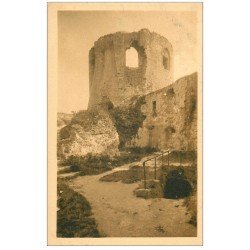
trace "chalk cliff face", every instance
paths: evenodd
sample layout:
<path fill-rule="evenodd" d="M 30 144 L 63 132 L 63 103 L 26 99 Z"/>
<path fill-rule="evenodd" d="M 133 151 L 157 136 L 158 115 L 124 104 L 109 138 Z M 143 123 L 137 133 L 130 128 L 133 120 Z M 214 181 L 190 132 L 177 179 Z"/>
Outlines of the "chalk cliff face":
<path fill-rule="evenodd" d="M 143 29 L 138 32 L 127 33 L 123 32 L 119 32 L 101 37 L 97 40 L 92 48 L 89 52 L 89 71 L 90 93 L 89 105 L 88 108 L 91 108 L 103 102 L 103 98 L 108 99 L 112 102 L 114 106 L 120 105 L 121 101 L 131 98 L 136 95 L 143 95 L 164 87 L 172 83 L 174 66 L 173 65 L 173 51 L 172 46 L 166 38 L 160 35 L 145 29 Z M 136 68 L 126 67 L 126 52 L 131 46 L 138 52 L 138 67 Z"/>
<path fill-rule="evenodd" d="M 118 148 L 119 142 L 119 138 L 113 123 L 106 111 L 102 109 L 87 111 L 82 111 L 74 115 L 69 125 L 66 126 L 61 129 L 58 134 L 58 156 L 60 159 L 64 159 L 71 155 L 79 156 L 83 156 L 89 153 L 96 154 L 106 154 L 112 156 L 120 154 Z"/>

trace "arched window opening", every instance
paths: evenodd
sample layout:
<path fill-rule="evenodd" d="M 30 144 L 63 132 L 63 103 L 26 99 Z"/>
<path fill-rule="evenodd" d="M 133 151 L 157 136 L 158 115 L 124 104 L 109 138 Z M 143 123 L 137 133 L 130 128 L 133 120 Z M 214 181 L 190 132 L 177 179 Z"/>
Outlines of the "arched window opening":
<path fill-rule="evenodd" d="M 131 47 L 127 50 L 126 51 L 126 65 L 127 67 L 138 68 L 138 53 L 136 49 L 132 47 Z"/>
<path fill-rule="evenodd" d="M 164 68 L 164 69 L 169 70 L 170 70 L 170 59 L 169 52 L 167 48 L 166 47 L 163 51 L 162 63 Z"/>
<path fill-rule="evenodd" d="M 168 57 L 164 56 L 163 57 L 163 65 L 165 69 L 169 69 L 169 61 Z"/>

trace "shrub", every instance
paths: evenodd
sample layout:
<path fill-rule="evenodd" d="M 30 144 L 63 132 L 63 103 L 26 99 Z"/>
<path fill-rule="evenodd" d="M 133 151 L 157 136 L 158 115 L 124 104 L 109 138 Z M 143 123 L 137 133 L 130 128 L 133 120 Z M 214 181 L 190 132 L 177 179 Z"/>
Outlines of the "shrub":
<path fill-rule="evenodd" d="M 148 147 L 134 147 L 129 149 L 132 154 L 143 155 L 150 154 L 156 152 L 157 150 L 156 148 Z"/>
<path fill-rule="evenodd" d="M 181 163 L 195 163 L 197 158 L 197 154 L 196 151 L 179 151 L 175 150 L 177 151 L 173 151 L 169 154 L 169 158 L 170 162 L 180 162 L 181 159 Z M 167 161 L 168 157 L 167 155 L 164 155 L 164 161 Z"/>
<path fill-rule="evenodd" d="M 57 212 L 57 237 L 65 238 L 80 237 L 100 237 L 95 220 L 96 219 L 89 217 L 92 215 L 91 211 L 91 207 L 88 201 L 83 196 L 76 192 L 71 189 L 64 183 L 58 182 L 57 192 L 58 198 L 57 205 L 59 210 Z"/>
<path fill-rule="evenodd" d="M 80 170 L 79 166 L 75 165 L 71 165 L 70 168 L 71 173 L 72 172 L 76 172 L 80 171 Z"/>
<path fill-rule="evenodd" d="M 60 135 L 60 139 L 66 139 L 70 137 L 70 132 L 71 128 L 70 125 L 68 125 L 64 127 L 60 130 L 59 135 Z"/>
<path fill-rule="evenodd" d="M 99 119 L 100 119 L 100 115 L 98 111 L 96 110 L 87 111 L 83 110 L 84 111 L 80 111 L 75 114 L 71 121 L 71 125 L 77 124 L 81 126 L 85 129 L 89 128 L 90 124 L 95 125 L 97 124 Z"/>
<path fill-rule="evenodd" d="M 145 102 L 145 97 L 140 97 L 135 101 L 127 107 L 116 107 L 109 110 L 112 117 L 118 133 L 120 142 L 119 148 L 124 149 L 126 142 L 132 139 L 137 133 L 140 127 L 142 127 L 142 124 L 146 117 L 141 111 L 141 106 L 146 103 Z"/>
<path fill-rule="evenodd" d="M 72 171 L 81 171 L 82 176 L 83 175 L 87 175 L 98 174 L 112 169 L 110 161 L 111 161 L 110 157 L 105 155 L 95 156 L 91 154 L 87 154 L 86 156 L 75 156 L 71 155 L 69 158 L 68 157 L 64 163 L 66 165 L 70 165 L 72 169 Z"/>
<path fill-rule="evenodd" d="M 64 165 L 72 166 L 71 167 L 71 171 L 75 172 L 76 171 L 80 171 L 82 175 L 93 175 L 102 173 L 110 170 L 114 168 L 115 167 L 121 166 L 125 164 L 141 160 L 144 156 L 148 155 L 148 154 L 156 151 L 156 149 L 147 147 L 145 148 L 141 148 L 137 147 L 139 148 L 131 148 L 127 150 L 129 151 L 122 152 L 120 156 L 118 156 L 111 158 L 110 156 L 106 155 L 94 155 L 90 154 L 90 153 L 85 156 L 74 156 L 72 155 L 69 157 L 64 161 Z"/>

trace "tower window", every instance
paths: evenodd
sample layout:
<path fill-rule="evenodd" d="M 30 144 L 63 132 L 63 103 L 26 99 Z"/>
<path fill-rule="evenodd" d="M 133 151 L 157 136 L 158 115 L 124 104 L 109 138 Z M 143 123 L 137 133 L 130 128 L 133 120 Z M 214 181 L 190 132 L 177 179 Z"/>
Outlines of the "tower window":
<path fill-rule="evenodd" d="M 162 62 L 164 69 L 169 70 L 170 70 L 170 56 L 169 52 L 167 48 L 165 48 L 164 50 L 163 48 L 162 57 Z"/>
<path fill-rule="evenodd" d="M 136 49 L 132 47 L 130 47 L 130 48 L 126 50 L 126 66 L 129 67 L 134 68 L 138 68 L 138 53 Z"/>

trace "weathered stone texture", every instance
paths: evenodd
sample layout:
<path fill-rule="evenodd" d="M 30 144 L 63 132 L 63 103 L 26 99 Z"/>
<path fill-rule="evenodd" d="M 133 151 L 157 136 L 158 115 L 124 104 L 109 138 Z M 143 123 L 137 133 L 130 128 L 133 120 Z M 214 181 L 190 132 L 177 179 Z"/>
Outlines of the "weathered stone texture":
<path fill-rule="evenodd" d="M 119 137 L 114 125 L 108 113 L 103 109 L 99 108 L 99 110 L 83 111 L 75 115 L 72 120 L 70 124 L 61 129 L 58 135 L 58 156 L 60 159 L 64 159 L 71 155 L 83 156 L 89 153 L 94 154 L 104 154 L 112 156 L 120 154 L 118 148 L 119 142 Z"/>
<path fill-rule="evenodd" d="M 178 150 L 182 149 L 185 150 L 196 150 L 197 146 L 197 73 L 181 78 L 167 87 L 151 93 L 145 96 L 145 104 L 141 106 L 142 113 L 147 117 L 143 122 L 143 123 L 136 136 L 131 140 L 127 142 L 126 147 L 136 146 L 143 147 L 145 146 L 154 147 L 161 149 L 168 149 L 170 148 Z"/>
<path fill-rule="evenodd" d="M 71 155 L 77 155 L 82 156 L 88 153 L 97 154 L 106 154 L 111 156 L 119 154 L 119 150 L 132 147 L 149 147 L 161 149 L 192 150 L 197 150 L 197 73 L 184 77 L 173 83 L 173 53 L 172 46 L 167 39 L 146 29 L 142 29 L 138 32 L 129 33 L 119 32 L 104 36 L 97 40 L 89 52 L 89 68 L 90 96 L 88 110 L 75 114 L 70 122 L 70 118 L 66 122 L 59 120 L 58 125 L 63 128 L 58 131 L 58 158 L 66 158 Z M 126 67 L 126 50 L 133 46 L 138 51 L 138 68 L 132 68 Z"/>
<path fill-rule="evenodd" d="M 126 99 L 138 95 L 143 95 L 164 87 L 172 83 L 173 71 L 173 55 L 172 46 L 167 39 L 146 29 L 143 29 L 138 32 L 128 33 L 119 32 L 107 35 L 102 37 L 95 42 L 94 46 L 89 53 L 89 69 L 90 91 L 90 96 L 88 108 L 90 108 L 107 100 L 108 99 L 116 106 Z M 137 51 L 139 64 L 138 68 L 132 68 L 126 67 L 126 50 L 131 47 L 134 47 Z"/>

